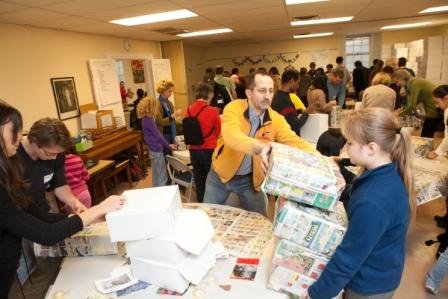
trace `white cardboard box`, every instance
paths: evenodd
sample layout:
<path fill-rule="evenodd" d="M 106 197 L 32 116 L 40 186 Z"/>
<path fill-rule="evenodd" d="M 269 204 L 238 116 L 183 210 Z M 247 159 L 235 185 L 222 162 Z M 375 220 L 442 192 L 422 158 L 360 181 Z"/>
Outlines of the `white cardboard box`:
<path fill-rule="evenodd" d="M 169 234 L 174 232 L 175 224 L 175 214 L 182 211 L 182 206 L 178 185 L 153 188 L 139 189 L 126 191 L 122 194 L 128 199 L 121 210 L 106 214 L 106 220 L 109 227 L 111 242 L 141 240 Z"/>
<path fill-rule="evenodd" d="M 190 283 L 198 284 L 214 264 L 216 260 L 214 247 L 210 243 L 199 256 L 190 254 L 178 264 L 174 264 L 162 263 L 140 258 L 131 257 L 131 267 L 134 277 L 142 281 L 153 284 L 157 286 L 182 293 L 187 289 Z"/>
<path fill-rule="evenodd" d="M 214 234 L 213 226 L 207 214 L 201 210 L 185 209 L 176 217 L 176 223 L 175 232 L 166 236 L 153 238 L 146 240 L 126 242 L 126 251 L 128 256 L 156 262 L 177 265 L 190 255 L 200 255 L 208 244 Z"/>

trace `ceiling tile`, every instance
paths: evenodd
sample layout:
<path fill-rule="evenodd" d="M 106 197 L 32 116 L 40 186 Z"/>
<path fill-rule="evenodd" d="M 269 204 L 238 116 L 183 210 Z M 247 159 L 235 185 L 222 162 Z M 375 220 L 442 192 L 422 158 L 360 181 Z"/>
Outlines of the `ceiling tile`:
<path fill-rule="evenodd" d="M 2 13 L 6 13 L 23 9 L 25 9 L 28 7 L 11 3 L 0 1 L 0 14 Z"/>
<path fill-rule="evenodd" d="M 66 16 L 60 13 L 52 12 L 40 9 L 32 8 L 28 8 L 22 10 L 6 13 L 0 15 L 0 22 L 25 25 L 23 24 L 31 24 L 35 22 L 41 21 L 62 18 Z"/>
<path fill-rule="evenodd" d="M 41 6 L 53 4 L 65 2 L 70 2 L 70 0 L 5 0 L 12 3 L 14 3 L 19 4 L 30 7 L 41 7 Z"/>
<path fill-rule="evenodd" d="M 72 0 L 72 1 L 49 5 L 45 6 L 45 8 L 50 10 L 67 13 L 74 14 L 82 14 L 95 12 L 99 12 L 116 8 L 126 7 L 138 4 L 147 3 L 153 2 L 154 1 L 136 0 L 80 0 Z"/>
<path fill-rule="evenodd" d="M 101 23 L 101 21 L 73 16 L 67 16 L 67 17 L 55 19 L 40 21 L 34 22 L 30 25 L 46 28 L 61 29 L 75 28 L 78 26 L 83 26 L 97 23 Z"/>

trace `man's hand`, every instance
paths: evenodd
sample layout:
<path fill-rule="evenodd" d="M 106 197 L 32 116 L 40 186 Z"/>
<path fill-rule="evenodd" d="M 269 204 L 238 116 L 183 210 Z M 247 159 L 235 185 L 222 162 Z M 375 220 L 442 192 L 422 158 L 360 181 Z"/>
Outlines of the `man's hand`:
<path fill-rule="evenodd" d="M 263 144 L 264 143 L 259 143 L 254 146 L 254 150 L 255 154 L 259 155 L 261 160 L 261 165 L 263 173 L 264 174 L 266 174 L 269 166 L 269 156 L 270 152 L 274 146 L 272 142 L 271 143 L 267 143 Z"/>
<path fill-rule="evenodd" d="M 71 207 L 73 211 L 77 214 L 79 214 L 84 211 L 87 210 L 87 207 L 78 200 L 77 200 L 75 201 L 74 202 L 72 207 Z"/>
<path fill-rule="evenodd" d="M 395 110 L 394 109 L 393 113 L 395 116 L 399 116 L 402 111 L 404 111 L 404 109 L 402 108 L 400 108 Z"/>

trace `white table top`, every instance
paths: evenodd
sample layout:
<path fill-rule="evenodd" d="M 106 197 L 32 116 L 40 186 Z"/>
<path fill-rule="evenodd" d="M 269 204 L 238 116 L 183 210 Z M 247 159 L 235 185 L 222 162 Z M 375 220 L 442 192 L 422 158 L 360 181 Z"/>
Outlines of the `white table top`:
<path fill-rule="evenodd" d="M 191 286 L 183 297 L 156 294 L 158 287 L 151 286 L 144 290 L 119 298 L 171 298 L 204 299 L 209 298 L 218 299 L 222 298 L 243 299 L 249 298 L 247 297 L 269 299 L 288 299 L 287 295 L 271 290 L 266 287 L 271 267 L 271 262 L 274 243 L 273 238 L 262 258 L 254 281 L 248 281 L 236 279 L 230 279 L 230 275 L 235 264 L 236 258 L 230 257 L 226 260 L 217 260 L 217 262 L 198 286 Z M 86 298 L 95 288 L 93 281 L 98 279 L 107 278 L 112 270 L 116 267 L 124 263 L 125 259 L 115 255 L 111 256 L 83 257 L 68 257 L 64 259 L 58 276 L 54 284 L 49 290 L 46 297 L 48 299 L 52 299 L 55 293 L 59 291 L 65 291 L 65 299 L 73 299 Z M 220 288 L 219 285 L 231 285 L 231 290 L 227 291 Z"/>

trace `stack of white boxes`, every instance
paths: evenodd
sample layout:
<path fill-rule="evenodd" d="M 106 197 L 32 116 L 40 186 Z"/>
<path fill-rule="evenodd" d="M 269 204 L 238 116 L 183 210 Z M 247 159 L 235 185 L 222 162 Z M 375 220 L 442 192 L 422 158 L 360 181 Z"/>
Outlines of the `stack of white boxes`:
<path fill-rule="evenodd" d="M 202 210 L 183 209 L 178 186 L 163 187 L 132 190 L 124 192 L 127 201 L 122 209 L 108 214 L 106 218 L 109 228 L 111 240 L 114 242 L 121 241 L 125 242 L 127 254 L 131 261 L 131 267 L 134 277 L 139 280 L 164 288 L 181 293 L 185 292 L 190 283 L 198 284 L 215 262 L 215 252 L 210 242 L 214 234 L 214 230 L 209 218 Z"/>
<path fill-rule="evenodd" d="M 296 295 L 302 295 L 312 283 L 316 281 L 343 238 L 347 227 L 347 218 L 343 205 L 339 202 L 339 198 L 345 186 L 345 183 L 336 165 L 326 157 L 313 153 L 308 153 L 282 145 L 276 145 L 271 153 L 270 166 L 265 180 L 262 187 L 265 192 L 282 197 L 277 200 L 277 211 L 273 233 L 277 238 L 276 246 L 273 257 L 274 267 L 270 277 L 268 286 L 276 290 L 290 293 Z"/>

